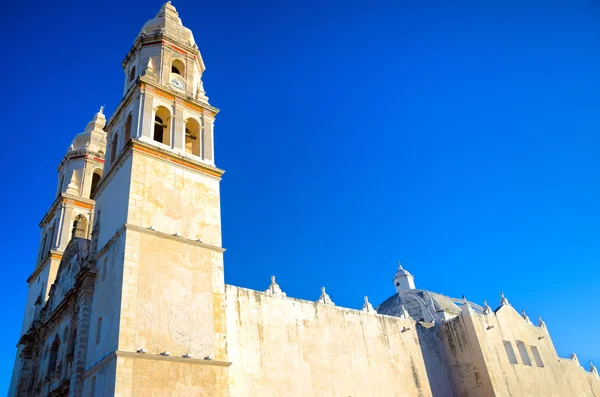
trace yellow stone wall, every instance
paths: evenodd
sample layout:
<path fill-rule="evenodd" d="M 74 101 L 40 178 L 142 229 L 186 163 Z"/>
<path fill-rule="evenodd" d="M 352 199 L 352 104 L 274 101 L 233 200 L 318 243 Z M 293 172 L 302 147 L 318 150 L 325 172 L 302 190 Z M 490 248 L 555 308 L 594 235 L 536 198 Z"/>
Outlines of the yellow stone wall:
<path fill-rule="evenodd" d="M 448 354 L 449 364 L 458 394 L 464 396 L 553 396 L 600 396 L 600 378 L 596 375 L 586 371 L 575 361 L 558 357 L 546 328 L 536 326 L 527 322 L 510 306 L 503 306 L 493 315 L 484 315 L 476 313 L 472 310 L 464 308 L 460 316 L 442 326 L 442 332 Z M 505 340 L 510 342 L 517 360 L 516 364 L 510 363 L 504 344 Z M 525 346 L 531 365 L 526 365 L 518 349 L 517 341 L 521 341 Z M 538 366 L 532 353 L 532 345 L 539 351 L 543 366 Z"/>
<path fill-rule="evenodd" d="M 227 386 L 221 394 L 216 393 L 219 384 L 227 384 L 227 350 L 223 264 L 220 229 L 219 171 L 188 161 L 177 156 L 136 141 L 121 158 L 108 177 L 112 179 L 98 200 L 104 208 L 100 217 L 99 273 L 97 278 L 88 361 L 90 366 L 112 351 L 117 353 L 138 355 L 137 350 L 146 349 L 145 357 L 118 357 L 114 372 L 99 371 L 96 375 L 86 377 L 85 387 L 91 390 L 92 382 L 96 382 L 96 390 L 121 396 L 172 395 L 196 395 L 227 396 Z M 189 364 L 195 360 L 182 358 L 187 353 L 198 359 L 209 356 L 219 365 Z M 119 216 L 110 219 L 112 202 L 122 202 L 125 194 L 126 210 L 117 212 Z M 98 316 L 102 316 L 102 341 L 95 346 L 95 326 Z M 105 274 L 103 258 L 109 258 Z M 169 352 L 170 357 L 159 356 L 163 352 Z M 119 302 L 111 302 L 110 296 L 115 297 Z"/>
<path fill-rule="evenodd" d="M 176 162 L 174 157 L 166 153 L 162 153 L 156 149 L 150 149 L 154 153 L 150 154 L 148 148 L 140 146 L 134 150 L 130 187 L 128 223 L 146 228 L 151 226 L 156 230 L 169 234 L 177 234 L 187 239 L 195 240 L 200 239 L 205 243 L 221 247 L 221 232 L 219 178 L 198 171 L 183 164 L 183 160 Z"/>
<path fill-rule="evenodd" d="M 323 305 L 296 299 L 271 297 L 259 292 L 227 285 L 226 289 L 227 305 L 227 323 L 229 359 L 232 363 L 229 372 L 231 397 L 303 396 L 388 397 L 433 396 L 432 387 L 437 391 L 436 396 L 451 396 L 451 387 L 433 329 L 426 329 L 412 320 L 380 315 L 349 309 Z"/>
<path fill-rule="evenodd" d="M 163 359 L 133 358 L 125 358 L 124 366 L 131 366 L 131 372 L 133 376 L 133 392 L 131 396 L 147 397 L 151 396 L 164 397 L 229 397 L 228 388 L 227 367 L 211 365 L 194 360 L 194 362 L 186 362 Z"/>

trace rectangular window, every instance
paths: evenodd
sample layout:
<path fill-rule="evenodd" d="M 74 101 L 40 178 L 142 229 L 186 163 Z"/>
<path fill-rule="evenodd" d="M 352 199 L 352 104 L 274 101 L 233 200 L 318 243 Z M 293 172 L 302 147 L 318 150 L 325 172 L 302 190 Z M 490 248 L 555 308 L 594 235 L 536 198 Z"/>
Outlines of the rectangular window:
<path fill-rule="evenodd" d="M 90 396 L 93 397 L 95 396 L 96 381 L 96 377 L 95 375 L 92 379 L 91 384 Z"/>
<path fill-rule="evenodd" d="M 103 282 L 106 278 L 106 274 L 108 269 L 108 257 L 105 257 L 103 261 L 103 263 L 101 271 L 102 272 L 101 279 Z"/>
<path fill-rule="evenodd" d="M 510 341 L 504 341 L 504 345 L 508 358 L 509 362 L 512 364 L 516 364 L 518 363 L 517 360 L 514 350 Z"/>
<path fill-rule="evenodd" d="M 530 346 L 532 353 L 535 362 L 538 367 L 544 367 L 542 359 L 538 349 L 536 346 Z"/>
<path fill-rule="evenodd" d="M 519 352 L 524 365 L 530 366 L 532 365 L 531 361 L 527 352 L 526 345 L 521 341 L 516 341 Z"/>
<path fill-rule="evenodd" d="M 97 321 L 96 336 L 96 344 L 99 344 L 101 337 L 102 319 L 102 317 L 99 317 Z"/>

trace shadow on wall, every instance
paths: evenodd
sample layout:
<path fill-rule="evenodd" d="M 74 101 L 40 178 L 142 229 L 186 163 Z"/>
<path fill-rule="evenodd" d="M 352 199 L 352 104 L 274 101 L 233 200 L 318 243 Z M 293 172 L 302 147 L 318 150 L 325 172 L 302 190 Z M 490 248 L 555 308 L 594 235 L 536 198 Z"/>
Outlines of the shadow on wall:
<path fill-rule="evenodd" d="M 438 335 L 440 331 L 439 327 L 436 327 L 429 323 L 416 322 L 417 334 L 421 348 L 423 359 L 426 369 L 428 380 L 433 396 L 440 397 L 454 397 L 455 395 L 453 391 L 449 368 L 445 358 L 445 350 L 441 339 Z M 427 380 L 419 380 L 423 382 Z"/>

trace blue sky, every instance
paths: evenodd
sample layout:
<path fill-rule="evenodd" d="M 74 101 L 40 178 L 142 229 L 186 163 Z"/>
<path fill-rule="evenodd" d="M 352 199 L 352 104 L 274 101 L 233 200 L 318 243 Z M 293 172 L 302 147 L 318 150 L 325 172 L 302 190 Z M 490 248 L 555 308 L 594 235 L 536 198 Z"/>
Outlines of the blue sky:
<path fill-rule="evenodd" d="M 599 319 L 595 313 L 599 306 L 600 177 L 597 152 L 600 145 L 600 8 L 595 1 L 372 1 L 304 1 L 300 2 L 234 1 L 205 2 L 182 0 L 174 2 L 185 25 L 193 30 L 207 67 L 203 81 L 212 105 L 222 108 L 215 125 L 217 165 L 226 170 L 222 185 L 222 209 L 226 283 L 265 290 L 273 273 L 288 296 L 316 300 L 323 284 L 337 305 L 358 308 L 365 294 L 376 305 L 394 293 L 392 279 L 398 258 L 414 274 L 417 287 L 478 302 L 487 299 L 495 308 L 502 290 L 517 310 L 525 309 L 531 318 L 543 315 L 560 357 L 576 352 L 583 363 L 593 359 L 600 364 Z M 4 135 L 0 158 L 5 189 L 1 196 L 4 275 L 3 279 L 4 326 L 0 331 L 0 389 L 8 385 L 26 297 L 26 280 L 34 265 L 39 236 L 37 225 L 53 200 L 57 178 L 56 169 L 73 136 L 80 131 L 103 103 L 109 115 L 122 97 L 123 74 L 120 64 L 144 22 L 157 14 L 161 1 L 47 2 L 24 0 L 5 4 L 4 80 L 1 104 Z"/>

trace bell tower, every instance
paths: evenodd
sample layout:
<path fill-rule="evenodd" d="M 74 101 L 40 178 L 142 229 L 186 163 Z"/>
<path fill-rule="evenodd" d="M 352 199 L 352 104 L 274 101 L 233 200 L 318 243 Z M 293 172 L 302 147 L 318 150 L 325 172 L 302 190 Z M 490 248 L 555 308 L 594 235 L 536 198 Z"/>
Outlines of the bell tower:
<path fill-rule="evenodd" d="M 213 137 L 213 125 L 217 109 L 210 105 L 202 84 L 204 63 L 191 31 L 183 25 L 175 8 L 167 1 L 154 18 L 145 23 L 122 64 L 125 74 L 124 96 L 107 124 L 107 157 L 103 176 L 96 193 L 96 221 L 92 238 L 96 259 L 97 272 L 90 318 L 89 340 L 83 388 L 83 395 L 170 395 L 175 390 L 184 390 L 191 395 L 224 395 L 228 389 L 228 372 L 222 247 L 219 185 L 223 171 L 215 167 Z"/>
<path fill-rule="evenodd" d="M 103 172 L 106 134 L 103 130 L 106 120 L 101 107 L 83 131 L 75 136 L 58 167 L 58 180 L 55 199 L 39 224 L 41 231 L 39 248 L 34 268 L 27 280 L 28 286 L 28 294 L 21 332 L 21 336 L 28 332 L 39 318 L 40 311 L 47 301 L 50 288 L 56 279 L 59 265 L 64 252 L 72 237 L 90 238 L 95 204 L 95 193 Z M 19 344 L 10 390 L 15 389 L 21 366 L 21 354 L 23 346 Z"/>

